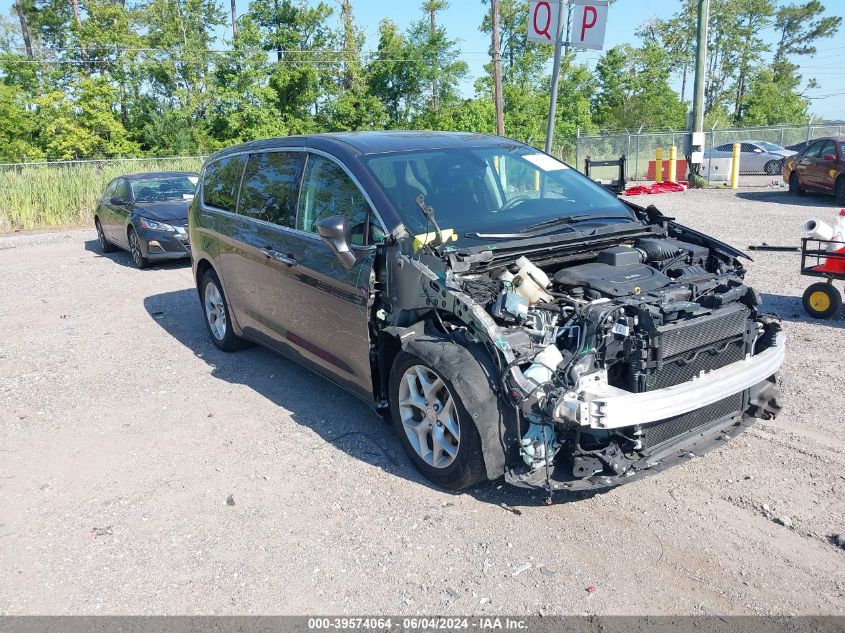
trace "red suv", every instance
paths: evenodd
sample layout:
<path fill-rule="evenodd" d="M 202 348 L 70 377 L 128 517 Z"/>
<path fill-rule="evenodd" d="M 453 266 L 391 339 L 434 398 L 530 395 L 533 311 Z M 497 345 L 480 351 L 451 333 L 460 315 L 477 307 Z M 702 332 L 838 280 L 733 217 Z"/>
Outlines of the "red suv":
<path fill-rule="evenodd" d="M 815 191 L 834 194 L 838 204 L 845 205 L 845 136 L 815 139 L 808 144 L 800 153 L 787 159 L 784 165 L 783 175 L 784 181 L 788 183 L 790 192 L 799 195 L 809 191 Z"/>

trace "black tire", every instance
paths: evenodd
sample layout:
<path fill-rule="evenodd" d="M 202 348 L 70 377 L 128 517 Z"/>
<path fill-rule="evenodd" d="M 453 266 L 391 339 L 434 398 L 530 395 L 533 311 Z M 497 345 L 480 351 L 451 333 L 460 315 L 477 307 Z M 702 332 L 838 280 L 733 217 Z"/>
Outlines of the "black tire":
<path fill-rule="evenodd" d="M 95 218 L 95 226 L 97 233 L 100 250 L 104 253 L 110 253 L 115 251 L 116 247 L 106 238 L 100 222 L 99 218 Z"/>
<path fill-rule="evenodd" d="M 249 343 L 234 333 L 228 304 L 220 281 L 214 270 L 210 269 L 203 274 L 199 287 L 199 293 L 204 322 L 214 344 L 221 350 L 225 352 L 235 352 L 248 347 Z M 222 304 L 220 308 L 225 316 L 225 329 L 222 335 L 213 328 L 209 314 L 209 309 L 206 305 L 206 289 L 208 285 L 213 285 L 217 292 Z"/>
<path fill-rule="evenodd" d="M 817 282 L 808 287 L 804 293 L 802 300 L 805 311 L 813 318 L 822 319 L 827 319 L 838 313 L 842 306 L 842 297 L 839 291 L 831 284 L 822 282 Z"/>
<path fill-rule="evenodd" d="M 444 488 L 456 490 L 468 487 L 487 478 L 481 441 L 477 427 L 467 409 L 476 410 L 479 403 L 473 402 L 478 396 L 464 392 L 428 361 L 402 350 L 395 359 L 390 378 L 390 407 L 394 429 L 405 452 L 414 465 L 427 479 Z M 426 462 L 412 444 L 401 415 L 399 402 L 400 386 L 406 371 L 410 370 L 415 366 L 423 366 L 438 376 L 442 381 L 455 403 L 460 438 L 457 447 L 457 452 L 450 463 L 444 467 L 436 467 Z M 486 420 L 483 422 L 495 424 L 495 420 Z M 496 397 L 490 392 L 489 398 Z"/>
<path fill-rule="evenodd" d="M 140 245 L 140 240 L 134 228 L 130 226 L 128 230 L 128 240 L 132 259 L 136 267 L 141 270 L 147 268 L 149 265 L 149 260 L 143 256 Z"/>
<path fill-rule="evenodd" d="M 765 163 L 764 170 L 766 175 L 775 175 L 783 172 L 783 168 L 785 162 L 777 160 L 773 160 Z"/>
<path fill-rule="evenodd" d="M 800 196 L 805 194 L 805 190 L 801 188 L 800 183 L 799 177 L 797 172 L 793 172 L 790 176 L 789 181 L 789 192 L 794 195 Z"/>
<path fill-rule="evenodd" d="M 837 181 L 836 185 L 835 190 L 836 201 L 838 205 L 845 206 L 845 176 L 840 176 Z"/>

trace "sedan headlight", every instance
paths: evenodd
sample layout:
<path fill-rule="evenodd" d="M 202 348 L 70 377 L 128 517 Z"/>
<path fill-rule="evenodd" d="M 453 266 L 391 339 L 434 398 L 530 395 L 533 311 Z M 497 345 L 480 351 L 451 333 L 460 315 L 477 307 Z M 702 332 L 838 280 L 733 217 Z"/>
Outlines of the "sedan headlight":
<path fill-rule="evenodd" d="M 168 224 L 161 222 L 141 217 L 140 222 L 141 226 L 146 229 L 153 230 L 168 232 L 176 232 L 176 229 L 172 226 Z"/>

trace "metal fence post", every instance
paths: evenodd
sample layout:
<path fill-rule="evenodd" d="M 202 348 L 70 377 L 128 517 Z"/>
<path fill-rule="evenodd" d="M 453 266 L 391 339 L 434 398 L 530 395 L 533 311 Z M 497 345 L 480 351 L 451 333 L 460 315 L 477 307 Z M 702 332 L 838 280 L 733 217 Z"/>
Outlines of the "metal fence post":
<path fill-rule="evenodd" d="M 634 180 L 639 180 L 639 168 L 640 146 L 640 140 L 641 136 L 642 126 L 641 127 L 637 134 L 636 141 L 636 156 L 634 170 Z"/>
<path fill-rule="evenodd" d="M 580 126 L 576 130 L 576 138 L 575 159 L 575 163 L 576 171 L 580 171 L 580 166 L 579 162 L 580 156 Z"/>
<path fill-rule="evenodd" d="M 713 154 L 715 150 L 716 144 L 716 128 L 715 123 L 712 129 L 711 127 L 710 142 L 710 148 L 708 166 L 708 185 L 712 185 L 712 166 Z"/>

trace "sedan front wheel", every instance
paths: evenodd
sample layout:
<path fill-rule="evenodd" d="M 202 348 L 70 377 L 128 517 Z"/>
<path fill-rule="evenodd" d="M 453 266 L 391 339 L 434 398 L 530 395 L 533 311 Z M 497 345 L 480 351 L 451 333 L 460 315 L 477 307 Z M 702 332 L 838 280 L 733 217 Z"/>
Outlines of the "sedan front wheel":
<path fill-rule="evenodd" d="M 147 267 L 149 262 L 143 255 L 140 244 L 140 240 L 135 229 L 130 227 L 128 235 L 128 239 L 130 248 L 130 253 L 134 263 L 138 269 L 143 269 Z"/>

